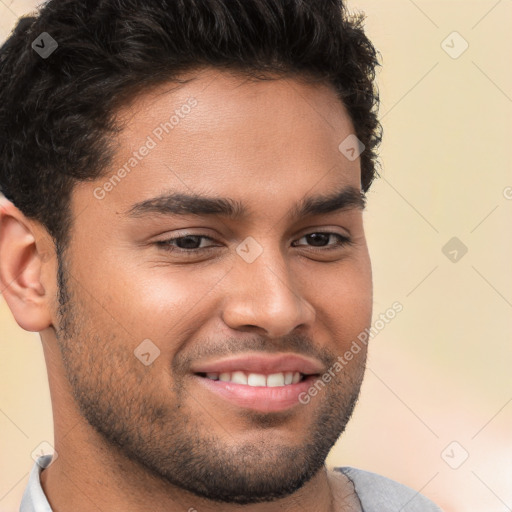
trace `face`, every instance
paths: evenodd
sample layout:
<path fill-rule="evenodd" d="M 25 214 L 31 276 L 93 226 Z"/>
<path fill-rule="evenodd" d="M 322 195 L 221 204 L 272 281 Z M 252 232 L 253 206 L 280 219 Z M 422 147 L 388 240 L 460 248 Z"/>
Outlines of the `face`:
<path fill-rule="evenodd" d="M 370 262 L 363 229 L 359 159 L 349 160 L 337 148 L 354 130 L 346 110 L 328 86 L 308 85 L 292 79 L 253 82 L 220 71 L 206 70 L 180 88 L 163 87 L 137 99 L 118 114 L 126 126 L 116 140 L 116 158 L 104 178 L 75 186 L 72 199 L 73 228 L 71 242 L 59 268 L 60 299 L 54 325 L 65 372 L 82 418 L 120 452 L 156 478 L 215 501 L 246 503 L 272 500 L 295 492 L 321 469 L 329 451 L 345 427 L 358 396 L 367 355 L 364 345 L 340 371 L 335 363 L 371 322 L 372 291 Z M 330 370 L 331 380 L 321 379 Z"/>

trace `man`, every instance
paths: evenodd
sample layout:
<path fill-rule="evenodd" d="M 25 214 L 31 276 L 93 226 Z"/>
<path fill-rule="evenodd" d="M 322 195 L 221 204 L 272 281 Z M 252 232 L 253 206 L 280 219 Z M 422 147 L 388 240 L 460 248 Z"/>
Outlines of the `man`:
<path fill-rule="evenodd" d="M 35 17 L 22 19 L 1 50 L 0 95 L 2 212 L 0 218 L 0 278 L 5 300 L 22 329 L 41 333 L 54 412 L 55 454 L 40 456 L 31 473 L 20 511 L 283 511 L 439 511 L 438 507 L 413 490 L 384 477 L 350 467 L 327 471 L 324 459 L 345 428 L 357 400 L 365 368 L 367 344 L 353 344 L 371 323 L 372 299 L 371 269 L 362 220 L 366 193 L 375 175 L 376 148 L 380 140 L 374 73 L 377 53 L 363 31 L 361 18 L 349 17 L 341 1 L 265 0 L 125 0 L 51 0 Z"/>

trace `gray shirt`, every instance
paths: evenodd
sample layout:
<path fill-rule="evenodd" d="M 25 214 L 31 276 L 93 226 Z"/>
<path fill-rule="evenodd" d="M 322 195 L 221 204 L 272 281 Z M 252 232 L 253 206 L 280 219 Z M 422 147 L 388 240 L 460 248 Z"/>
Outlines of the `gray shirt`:
<path fill-rule="evenodd" d="M 343 473 L 352 481 L 364 512 L 443 512 L 435 504 L 414 490 L 399 483 L 377 474 L 350 467 L 342 467 L 334 469 Z M 53 455 L 49 454 L 38 458 L 31 471 L 28 483 L 23 495 L 19 512 L 52 512 L 51 508 L 40 483 L 40 474 L 43 468 L 47 467 Z"/>

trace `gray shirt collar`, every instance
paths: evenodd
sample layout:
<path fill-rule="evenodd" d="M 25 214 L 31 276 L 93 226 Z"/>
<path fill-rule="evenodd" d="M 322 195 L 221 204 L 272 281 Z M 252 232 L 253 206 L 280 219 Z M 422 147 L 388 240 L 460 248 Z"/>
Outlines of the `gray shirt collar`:
<path fill-rule="evenodd" d="M 41 471 L 48 466 L 52 458 L 52 454 L 48 454 L 39 457 L 33 467 L 30 474 L 28 483 L 25 489 L 20 506 L 19 512 L 52 512 L 52 510 L 41 486 L 40 477 Z"/>

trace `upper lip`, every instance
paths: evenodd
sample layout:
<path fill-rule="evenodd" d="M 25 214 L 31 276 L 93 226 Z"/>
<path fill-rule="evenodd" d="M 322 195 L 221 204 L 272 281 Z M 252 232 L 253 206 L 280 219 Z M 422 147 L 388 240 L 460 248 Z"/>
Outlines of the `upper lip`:
<path fill-rule="evenodd" d="M 323 365 L 315 359 L 311 359 L 294 353 L 285 353 L 277 355 L 273 355 L 257 353 L 253 353 L 196 364 L 192 368 L 192 373 L 219 373 L 239 371 L 244 371 L 250 373 L 268 374 L 286 372 L 299 372 L 306 375 L 317 374 L 321 373 L 323 369 Z"/>

